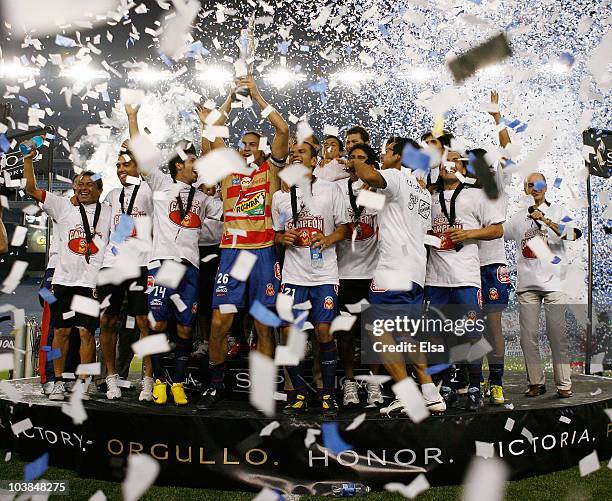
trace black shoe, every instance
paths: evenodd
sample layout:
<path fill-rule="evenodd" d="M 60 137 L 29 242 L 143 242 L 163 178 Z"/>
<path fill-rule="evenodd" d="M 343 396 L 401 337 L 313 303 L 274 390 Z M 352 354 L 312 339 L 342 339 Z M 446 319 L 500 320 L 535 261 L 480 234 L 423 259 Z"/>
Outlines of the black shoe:
<path fill-rule="evenodd" d="M 208 409 L 216 405 L 217 403 L 225 398 L 225 390 L 208 387 L 203 393 L 196 407 L 198 409 Z"/>
<path fill-rule="evenodd" d="M 293 403 L 289 403 L 284 407 L 282 413 L 288 415 L 299 415 L 304 413 L 307 409 L 307 402 L 305 396 L 301 394 L 297 394 Z"/>
<path fill-rule="evenodd" d="M 327 394 L 322 396 L 322 412 L 324 417 L 335 417 L 338 413 L 338 406 L 337 402 L 331 394 Z"/>

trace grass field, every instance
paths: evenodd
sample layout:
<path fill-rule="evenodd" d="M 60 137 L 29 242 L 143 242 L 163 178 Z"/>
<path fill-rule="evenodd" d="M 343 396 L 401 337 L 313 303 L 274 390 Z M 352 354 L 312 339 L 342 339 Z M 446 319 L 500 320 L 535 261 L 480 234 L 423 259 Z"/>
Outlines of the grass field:
<path fill-rule="evenodd" d="M 527 500 L 584 501 L 594 500 L 601 501 L 612 499 L 612 471 L 602 462 L 602 468 L 587 477 L 581 478 L 577 467 L 546 475 L 506 483 L 506 499 L 521 501 Z M 43 475 L 46 480 L 55 480 L 64 479 L 70 481 L 70 492 L 69 496 L 51 497 L 60 500 L 86 500 L 98 490 L 102 490 L 110 501 L 122 499 L 121 484 L 81 478 L 73 471 L 56 468 L 51 468 Z M 218 491 L 212 490 L 152 486 L 141 499 L 153 501 L 165 501 L 208 500 L 212 501 L 249 500 L 255 497 L 256 493 Z M 461 499 L 462 486 L 432 487 L 418 497 L 418 501 L 445 501 Z M 8 463 L 0 462 L 0 479 L 21 479 L 25 463 L 13 457 Z M 371 501 L 389 501 L 403 498 L 397 493 L 377 492 L 360 499 Z M 325 497 L 304 496 L 299 501 L 330 499 Z M 0 450 L 0 457 L 4 458 L 6 451 Z"/>

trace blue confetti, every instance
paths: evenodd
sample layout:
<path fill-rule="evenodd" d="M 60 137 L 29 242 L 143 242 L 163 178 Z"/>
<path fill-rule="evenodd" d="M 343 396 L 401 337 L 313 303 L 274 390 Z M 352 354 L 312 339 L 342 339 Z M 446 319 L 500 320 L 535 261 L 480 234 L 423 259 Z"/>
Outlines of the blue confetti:
<path fill-rule="evenodd" d="M 51 361 L 61 357 L 61 352 L 60 348 L 56 348 L 49 351 L 47 357 L 47 361 Z"/>
<path fill-rule="evenodd" d="M 57 300 L 53 293 L 48 289 L 48 288 L 44 287 L 38 291 L 39 296 L 46 302 L 49 304 L 52 304 Z"/>
<path fill-rule="evenodd" d="M 310 46 L 308 45 L 300 45 L 300 51 L 303 52 L 309 52 L 310 50 Z"/>
<path fill-rule="evenodd" d="M 538 191 L 539 191 L 545 188 L 546 186 L 546 182 L 542 180 L 541 180 L 534 182 L 534 189 Z"/>
<path fill-rule="evenodd" d="M 388 30 L 384 24 L 379 24 L 378 27 L 379 31 L 381 32 L 384 37 L 389 37 L 389 35 L 390 35 Z"/>
<path fill-rule="evenodd" d="M 55 139 L 55 135 L 53 134 L 47 133 L 45 138 L 48 139 L 52 140 Z"/>
<path fill-rule="evenodd" d="M 102 178 L 102 174 L 101 172 L 97 172 L 99 173 L 95 173 L 92 177 L 91 175 L 91 180 L 95 182 L 96 181 Z"/>
<path fill-rule="evenodd" d="M 45 345 L 41 347 L 41 349 L 43 352 L 47 352 L 51 351 L 51 346 Z"/>
<path fill-rule="evenodd" d="M 19 95 L 18 98 L 20 101 L 26 104 L 29 104 L 29 101 L 25 96 Z"/>
<path fill-rule="evenodd" d="M 506 125 L 509 125 L 507 126 L 514 129 L 516 127 L 521 123 L 521 121 L 517 119 L 516 119 Z"/>
<path fill-rule="evenodd" d="M 48 464 L 49 454 L 45 452 L 44 454 L 32 462 L 26 465 L 24 469 L 24 480 L 29 482 L 39 477 L 48 470 Z"/>
<path fill-rule="evenodd" d="M 428 172 L 430 168 L 430 157 L 416 148 L 407 143 L 402 152 L 401 161 L 402 165 L 403 165 L 417 171 L 421 171 Z"/>
<path fill-rule="evenodd" d="M 529 124 L 524 123 L 521 126 L 516 128 L 515 131 L 516 132 L 518 133 L 523 132 L 527 129 L 528 125 Z"/>
<path fill-rule="evenodd" d="M 278 50 L 282 55 L 287 55 L 289 47 L 289 45 L 290 45 L 288 41 L 284 41 L 277 44 Z"/>
<path fill-rule="evenodd" d="M 350 45 L 346 45 L 348 46 L 345 46 L 345 52 L 350 55 L 353 51 L 353 49 Z"/>
<path fill-rule="evenodd" d="M 112 243 L 118 244 L 124 241 L 132 235 L 134 227 L 134 219 L 126 214 L 121 214 L 120 218 L 110 239 Z"/>
<path fill-rule="evenodd" d="M 117 256 L 119 253 L 118 249 L 114 246 L 112 246 L 111 249 L 112 254 L 115 256 Z"/>
<path fill-rule="evenodd" d="M 57 34 L 55 40 L 55 44 L 64 47 L 74 47 L 77 45 L 75 41 L 71 38 L 67 37 Z"/>
<path fill-rule="evenodd" d="M 451 364 L 437 364 L 431 366 L 426 369 L 426 374 L 431 375 L 441 372 L 451 366 Z"/>
<path fill-rule="evenodd" d="M 0 133 L 0 149 L 2 149 L 2 151 L 6 153 L 10 150 L 10 143 L 4 133 Z"/>
<path fill-rule="evenodd" d="M 340 435 L 337 422 L 326 422 L 321 424 L 322 439 L 324 447 L 330 450 L 337 455 L 347 450 L 351 450 L 352 446 L 345 442 Z"/>
<path fill-rule="evenodd" d="M 561 258 L 559 256 L 555 256 L 552 261 L 552 264 L 559 264 L 561 262 Z"/>
<path fill-rule="evenodd" d="M 560 188 L 562 182 L 562 178 L 558 177 L 557 177 L 554 182 L 554 187 L 556 188 Z"/>
<path fill-rule="evenodd" d="M 249 311 L 250 315 L 256 319 L 263 324 L 272 327 L 279 327 L 281 324 L 281 319 L 274 313 L 269 309 L 261 304 L 258 300 L 255 300 L 252 305 Z"/>
<path fill-rule="evenodd" d="M 561 221 L 561 222 L 566 223 L 571 222 L 573 219 L 572 218 L 568 216 L 564 216 Z"/>
<path fill-rule="evenodd" d="M 563 52 L 560 57 L 560 61 L 569 67 L 572 67 L 574 63 L 574 57 L 571 53 L 567 52 Z"/>

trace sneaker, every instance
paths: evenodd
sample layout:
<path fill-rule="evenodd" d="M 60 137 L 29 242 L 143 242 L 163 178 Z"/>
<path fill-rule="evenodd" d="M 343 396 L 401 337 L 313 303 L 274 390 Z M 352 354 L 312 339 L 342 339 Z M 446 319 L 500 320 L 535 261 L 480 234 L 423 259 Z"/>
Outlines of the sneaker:
<path fill-rule="evenodd" d="M 63 381 L 56 381 L 50 394 L 49 395 L 49 400 L 56 401 L 61 401 L 65 400 L 65 386 Z"/>
<path fill-rule="evenodd" d="M 468 393 L 469 385 L 470 384 L 465 384 L 465 386 L 463 386 L 457 387 L 455 391 L 457 395 L 465 395 Z"/>
<path fill-rule="evenodd" d="M 76 384 L 76 380 L 70 380 L 64 383 L 65 389 L 65 390 L 67 393 L 72 392 L 75 384 Z"/>
<path fill-rule="evenodd" d="M 334 397 L 330 394 L 325 394 L 327 395 L 323 395 L 321 402 L 322 402 L 322 412 L 324 417 L 332 417 L 338 415 L 338 405 Z"/>
<path fill-rule="evenodd" d="M 382 407 L 379 411 L 381 415 L 388 417 L 395 415 L 400 414 L 404 407 L 402 403 L 401 403 L 399 399 L 395 399 L 386 407 Z"/>
<path fill-rule="evenodd" d="M 488 398 L 491 394 L 491 387 L 489 382 L 487 381 L 482 381 L 480 384 L 480 390 L 483 397 L 484 398 Z"/>
<path fill-rule="evenodd" d="M 196 349 L 192 352 L 191 356 L 195 358 L 202 358 L 206 356 L 208 352 L 208 342 L 209 341 L 205 340 L 197 344 Z"/>
<path fill-rule="evenodd" d="M 468 391 L 468 396 L 467 403 L 465 409 L 467 410 L 476 412 L 484 406 L 482 395 L 478 387 L 471 387 Z"/>
<path fill-rule="evenodd" d="M 236 359 L 242 356 L 248 355 L 250 348 L 248 344 L 239 342 L 235 342 L 229 349 L 227 353 L 227 359 Z"/>
<path fill-rule="evenodd" d="M 153 399 L 154 403 L 158 405 L 162 405 L 166 404 L 167 400 L 167 387 L 166 383 L 156 378 L 153 388 Z"/>
<path fill-rule="evenodd" d="M 187 397 L 185 393 L 183 383 L 173 383 L 171 389 L 172 397 L 173 395 L 174 404 L 178 406 L 187 405 L 188 401 Z"/>
<path fill-rule="evenodd" d="M 197 406 L 198 409 L 208 409 L 212 407 L 220 401 L 224 399 L 225 395 L 224 393 L 224 389 L 219 389 L 208 387 L 202 394 L 199 402 Z"/>
<path fill-rule="evenodd" d="M 122 395 L 121 390 L 118 385 L 119 375 L 114 373 L 113 375 L 107 376 L 106 379 L 107 388 L 106 395 L 107 399 L 112 400 L 116 399 L 120 399 Z"/>
<path fill-rule="evenodd" d="M 153 401 L 153 387 L 155 380 L 151 377 L 145 376 L 142 381 L 141 390 L 139 397 L 139 401 Z"/>
<path fill-rule="evenodd" d="M 283 409 L 283 413 L 287 415 L 298 415 L 304 413 L 307 409 L 307 404 L 306 397 L 301 394 L 297 394 L 293 402 L 286 405 Z"/>
<path fill-rule="evenodd" d="M 451 408 L 455 406 L 457 402 L 458 398 L 457 391 L 456 391 L 450 387 L 446 386 L 442 386 L 440 392 L 446 404 L 446 409 Z"/>
<path fill-rule="evenodd" d="M 490 394 L 489 396 L 491 404 L 497 405 L 501 405 L 505 403 L 505 400 L 503 392 L 503 387 L 499 385 L 491 385 L 490 390 Z"/>
<path fill-rule="evenodd" d="M 367 384 L 366 382 L 367 402 L 368 405 L 375 405 L 384 403 L 384 399 L 382 394 L 381 385 L 376 383 L 372 383 L 368 382 Z"/>
<path fill-rule="evenodd" d="M 439 397 L 431 400 L 424 396 L 423 395 L 423 399 L 427 408 L 432 414 L 437 414 L 446 412 L 446 401 L 440 394 Z M 405 410 L 401 411 L 406 414 Z"/>
<path fill-rule="evenodd" d="M 54 386 L 54 381 L 48 381 L 42 385 L 42 394 L 48 396 L 52 393 Z"/>
<path fill-rule="evenodd" d="M 73 393 L 79 392 L 82 400 L 89 400 L 89 396 L 88 392 L 91 380 L 89 376 L 88 378 L 84 380 L 80 379 L 72 385 L 70 392 Z"/>
<path fill-rule="evenodd" d="M 357 381 L 345 380 L 343 386 L 343 406 L 347 407 L 359 404 L 358 385 Z"/>

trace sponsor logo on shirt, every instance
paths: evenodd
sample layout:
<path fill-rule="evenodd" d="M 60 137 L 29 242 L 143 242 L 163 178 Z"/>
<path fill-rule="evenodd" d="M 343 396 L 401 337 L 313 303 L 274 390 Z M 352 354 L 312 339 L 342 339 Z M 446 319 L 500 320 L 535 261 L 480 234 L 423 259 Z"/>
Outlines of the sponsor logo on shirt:
<path fill-rule="evenodd" d="M 360 241 L 367 240 L 373 237 L 375 233 L 375 216 L 371 215 L 361 215 L 357 224 L 353 223 L 349 223 L 350 236 L 344 239 L 350 241 L 355 230 L 355 226 L 357 228 L 355 241 Z M 351 218 L 353 217 L 351 213 Z"/>
<path fill-rule="evenodd" d="M 498 300 L 499 298 L 499 294 L 496 288 L 490 288 L 489 291 L 489 299 L 492 300 Z"/>
<path fill-rule="evenodd" d="M 216 296 L 225 296 L 227 293 L 227 287 L 225 286 L 221 286 L 221 285 L 216 287 L 215 292 Z"/>
<path fill-rule="evenodd" d="M 195 200 L 190 210 L 181 221 L 180 207 L 175 199 L 168 204 L 168 218 L 176 225 L 188 229 L 198 229 L 201 227 L 200 212 L 200 202 Z M 183 201 L 184 205 L 187 202 Z"/>
<path fill-rule="evenodd" d="M 276 261 L 274 265 L 274 275 L 276 279 L 280 281 L 281 279 L 281 272 L 280 265 L 278 261 Z"/>
<path fill-rule="evenodd" d="M 313 217 L 300 217 L 300 218 L 295 226 L 292 220 L 288 221 L 287 228 L 291 230 L 296 228 L 300 230 L 297 238 L 294 243 L 294 247 L 309 247 L 313 236 L 318 233 L 324 233 L 323 228 L 324 222 L 322 217 L 311 216 Z"/>
<path fill-rule="evenodd" d="M 271 282 L 266 285 L 266 290 L 265 292 L 267 296 L 274 296 L 275 292 L 274 288 Z"/>
<path fill-rule="evenodd" d="M 232 185 L 240 185 L 241 183 L 240 178 L 233 178 L 231 182 L 232 182 Z"/>
<path fill-rule="evenodd" d="M 430 219 L 431 205 L 428 201 L 423 200 L 420 200 L 419 205 L 418 211 L 419 215 L 425 219 Z"/>
<path fill-rule="evenodd" d="M 77 227 L 70 230 L 69 231 L 68 247 L 71 252 L 78 255 L 86 255 L 87 248 L 86 233 L 83 231 L 81 226 L 77 226 Z M 89 245 L 90 256 L 96 255 L 99 250 L 93 240 Z M 98 232 L 97 234 L 101 236 Z"/>
<path fill-rule="evenodd" d="M 155 284 L 155 280 L 153 275 L 148 275 L 147 280 L 147 289 L 151 289 L 153 288 Z"/>
<path fill-rule="evenodd" d="M 529 240 L 530 240 L 536 236 L 540 236 L 547 245 L 548 243 L 548 236 L 547 232 L 534 228 L 526 231 L 521 241 L 521 245 L 522 253 L 523 257 L 527 259 L 537 259 L 537 257 L 528 245 Z"/>
<path fill-rule="evenodd" d="M 197 302 L 193 302 L 191 310 L 192 314 L 196 314 L 198 309 L 198 304 Z"/>
<path fill-rule="evenodd" d="M 263 216 L 265 213 L 265 201 L 266 189 L 261 190 L 246 194 L 241 193 L 236 201 L 233 212 L 238 213 L 243 213 L 249 216 Z"/>
<path fill-rule="evenodd" d="M 334 302 L 332 296 L 326 296 L 324 300 L 324 306 L 323 304 L 324 309 L 328 309 L 329 310 L 333 309 L 334 305 Z"/>
<path fill-rule="evenodd" d="M 448 233 L 451 228 L 446 217 L 442 216 L 437 216 L 433 221 L 432 228 L 435 235 L 441 239 L 441 244 L 438 251 L 443 251 L 454 250 L 455 245 L 452 240 L 449 236 Z M 456 220 L 454 225 L 451 227 L 453 228 L 463 229 L 463 223 Z"/>
<path fill-rule="evenodd" d="M 497 278 L 499 282 L 505 284 L 509 284 L 510 282 L 510 278 L 508 270 L 509 269 L 505 266 L 499 266 L 497 269 Z"/>

